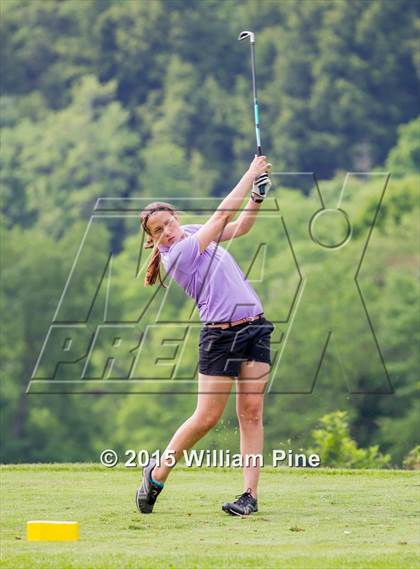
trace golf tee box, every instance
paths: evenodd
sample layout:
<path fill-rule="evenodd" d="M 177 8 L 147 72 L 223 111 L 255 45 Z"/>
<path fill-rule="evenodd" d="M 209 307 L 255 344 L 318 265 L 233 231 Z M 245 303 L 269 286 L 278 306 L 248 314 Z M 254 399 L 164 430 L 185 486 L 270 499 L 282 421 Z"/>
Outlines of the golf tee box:
<path fill-rule="evenodd" d="M 79 523 L 72 521 L 48 521 L 37 520 L 35 521 L 27 521 L 27 541 L 77 541 L 79 538 Z"/>

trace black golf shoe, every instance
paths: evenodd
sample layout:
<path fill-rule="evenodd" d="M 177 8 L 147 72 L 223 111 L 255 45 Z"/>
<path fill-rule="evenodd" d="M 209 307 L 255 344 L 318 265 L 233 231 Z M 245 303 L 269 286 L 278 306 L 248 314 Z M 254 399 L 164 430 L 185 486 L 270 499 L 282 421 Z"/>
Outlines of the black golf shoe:
<path fill-rule="evenodd" d="M 156 465 L 156 459 L 150 459 L 149 463 L 143 469 L 143 477 L 142 482 L 136 493 L 136 505 L 139 512 L 144 514 L 152 512 L 154 505 L 158 496 L 163 489 L 163 486 L 154 484 L 151 480 L 151 474 L 153 469 Z"/>
<path fill-rule="evenodd" d="M 245 516 L 258 511 L 258 506 L 257 499 L 254 498 L 251 493 L 251 489 L 250 488 L 241 495 L 237 496 L 238 499 L 231 503 L 226 503 L 222 505 L 222 510 L 231 515 Z"/>

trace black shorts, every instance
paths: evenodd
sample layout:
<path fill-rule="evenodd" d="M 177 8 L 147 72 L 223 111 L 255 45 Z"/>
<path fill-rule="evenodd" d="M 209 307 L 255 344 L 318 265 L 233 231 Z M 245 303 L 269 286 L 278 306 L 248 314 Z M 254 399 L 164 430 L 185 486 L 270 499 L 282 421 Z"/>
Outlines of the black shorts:
<path fill-rule="evenodd" d="M 240 365 L 244 361 L 251 360 L 271 364 L 270 341 L 274 325 L 264 317 L 258 320 L 238 325 L 227 329 L 203 327 L 200 332 L 199 351 L 199 372 L 207 375 L 234 376 L 239 376 Z"/>

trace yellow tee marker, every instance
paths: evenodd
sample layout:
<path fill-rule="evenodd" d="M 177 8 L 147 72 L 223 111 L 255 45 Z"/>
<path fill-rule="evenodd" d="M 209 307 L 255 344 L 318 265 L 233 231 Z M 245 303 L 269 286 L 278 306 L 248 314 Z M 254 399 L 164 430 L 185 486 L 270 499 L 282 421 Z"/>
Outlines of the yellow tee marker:
<path fill-rule="evenodd" d="M 68 521 L 43 521 L 39 520 L 35 521 L 27 521 L 27 541 L 77 541 L 79 538 L 79 531 L 80 527 L 78 522 Z"/>

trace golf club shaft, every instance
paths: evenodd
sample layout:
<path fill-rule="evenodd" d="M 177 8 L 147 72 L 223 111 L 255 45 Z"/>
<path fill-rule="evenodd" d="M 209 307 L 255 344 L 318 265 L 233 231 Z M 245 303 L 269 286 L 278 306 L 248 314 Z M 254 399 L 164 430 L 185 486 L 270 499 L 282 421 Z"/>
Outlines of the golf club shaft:
<path fill-rule="evenodd" d="M 256 74 L 255 53 L 255 43 L 251 41 L 251 57 L 252 79 L 253 94 L 254 104 L 254 113 L 255 125 L 257 148 L 257 155 L 260 156 L 262 155 L 262 150 L 260 133 L 259 114 L 259 110 L 257 96 Z"/>
<path fill-rule="evenodd" d="M 257 147 L 257 156 L 262 156 L 263 154 L 260 132 L 259 115 L 259 111 L 257 95 L 256 74 L 255 47 L 255 34 L 252 32 L 247 30 L 240 33 L 238 39 L 241 41 L 247 38 L 250 38 L 251 56 L 252 84 L 253 92 L 254 114 L 255 127 Z M 266 184 L 262 185 L 259 185 L 259 193 L 264 199 L 266 195 Z M 271 164 L 267 164 L 267 172 L 271 171 Z"/>

